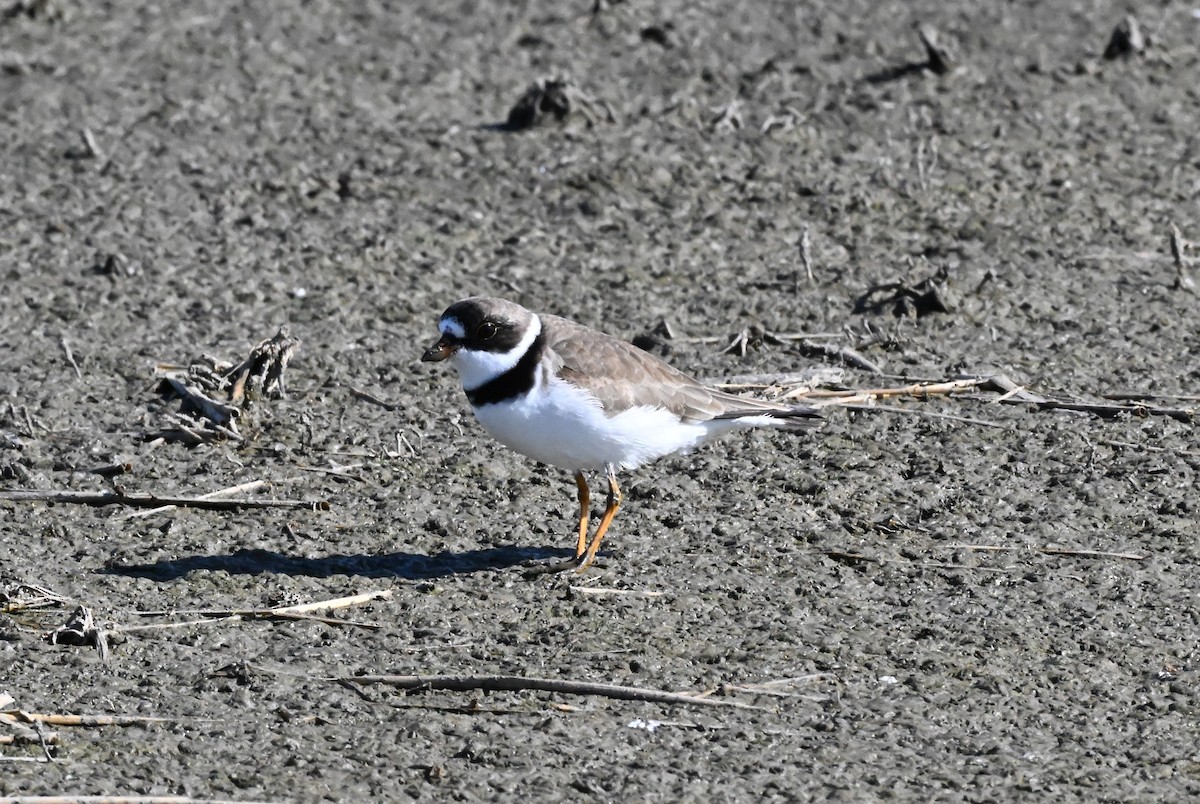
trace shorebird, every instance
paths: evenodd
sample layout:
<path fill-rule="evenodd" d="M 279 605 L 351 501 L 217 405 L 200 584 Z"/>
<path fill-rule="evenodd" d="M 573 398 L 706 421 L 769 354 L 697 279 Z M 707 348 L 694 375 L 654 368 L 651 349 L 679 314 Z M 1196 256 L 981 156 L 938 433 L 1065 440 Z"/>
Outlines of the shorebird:
<path fill-rule="evenodd" d="M 574 566 L 581 572 L 591 565 L 623 499 L 616 477 L 618 470 L 630 470 L 669 454 L 690 450 L 711 437 L 742 428 L 769 427 L 796 430 L 813 424 L 819 415 L 815 409 L 737 396 L 715 390 L 629 343 L 561 317 L 535 313 L 509 300 L 474 296 L 452 304 L 438 319 L 440 338 L 422 354 L 422 361 L 452 361 L 476 418 L 497 441 L 535 460 L 574 472 L 580 509 Z M 607 506 L 589 542 L 590 493 L 584 471 L 604 471 L 608 483 Z"/>

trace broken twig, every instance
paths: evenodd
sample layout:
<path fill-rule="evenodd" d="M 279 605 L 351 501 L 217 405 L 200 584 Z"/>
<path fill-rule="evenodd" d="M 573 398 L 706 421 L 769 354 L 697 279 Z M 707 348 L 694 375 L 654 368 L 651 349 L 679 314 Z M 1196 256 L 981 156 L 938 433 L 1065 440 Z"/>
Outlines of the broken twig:
<path fill-rule="evenodd" d="M 60 337 L 60 345 L 64 352 L 66 359 L 73 369 L 78 379 L 82 379 L 82 373 L 75 359 L 70 345 L 65 336 Z"/>
<path fill-rule="evenodd" d="M 1185 253 L 1188 243 L 1183 238 L 1177 226 L 1172 222 L 1170 226 L 1170 238 L 1169 243 L 1176 274 L 1172 289 L 1193 294 L 1197 292 L 1196 283 L 1188 271 L 1187 259 Z"/>
<path fill-rule="evenodd" d="M 258 490 L 266 485 L 266 481 L 256 480 L 200 495 L 197 499 L 217 499 Z M 123 515 L 120 519 L 127 519 L 144 517 L 166 512 L 174 509 L 176 505 L 165 505 L 160 507 L 138 510 Z"/>
<path fill-rule="evenodd" d="M 240 412 L 237 406 L 223 403 L 211 398 L 201 390 L 187 384 L 175 377 L 167 376 L 163 380 L 184 403 L 184 413 L 194 411 L 215 424 L 230 427 L 236 434 L 235 421 Z"/>
<path fill-rule="evenodd" d="M 517 691 L 528 690 L 670 704 L 749 709 L 763 709 L 750 704 L 690 693 L 672 692 L 645 688 L 557 679 L 495 675 L 363 675 L 329 679 L 343 684 L 363 686 L 380 684 L 413 690 L 430 689 L 461 691 L 479 690 L 484 691 Z"/>
<path fill-rule="evenodd" d="M 808 354 L 816 354 L 839 359 L 852 366 L 877 374 L 882 374 L 883 370 L 880 366 L 850 347 L 845 347 L 829 344 L 820 344 L 808 339 L 802 339 L 797 342 L 802 351 Z"/>
<path fill-rule="evenodd" d="M 1089 558 L 1110 558 L 1133 561 L 1143 561 L 1148 559 L 1150 555 L 1144 554 L 1127 553 L 1081 549 L 1074 549 L 1050 547 L 1046 546 L 1029 548 L 1018 546 L 999 546 L 972 544 L 955 544 L 946 546 L 951 549 L 967 550 L 985 552 L 1021 552 L 1027 550 L 1049 555 L 1071 556 Z"/>
<path fill-rule="evenodd" d="M 331 507 L 329 501 L 271 500 L 247 499 L 236 500 L 218 499 L 206 497 L 170 497 L 147 494 L 133 494 L 121 492 L 91 492 L 55 490 L 15 490 L 0 492 L 0 501 L 29 502 L 33 501 L 98 506 L 121 505 L 140 508 L 148 508 L 168 506 L 188 507 L 209 510 L 233 511 L 247 509 L 278 508 L 294 508 L 318 511 L 329 511 Z"/>
<path fill-rule="evenodd" d="M 1024 390 L 1010 379 L 1002 375 L 992 375 L 980 379 L 979 389 L 1001 392 L 1003 396 L 995 401 L 1007 404 L 1023 404 L 1032 405 L 1041 410 L 1063 410 L 1089 413 L 1105 418 L 1111 418 L 1124 414 L 1142 418 L 1149 416 L 1164 416 L 1186 423 L 1192 423 L 1196 413 L 1190 408 L 1170 408 L 1140 404 L 1110 404 L 1048 399 Z"/>
<path fill-rule="evenodd" d="M 810 229 L 807 223 L 803 228 L 799 242 L 799 254 L 806 277 L 810 284 L 815 282 L 811 252 L 811 244 Z"/>
<path fill-rule="evenodd" d="M 249 619 L 317 619 L 340 625 L 356 625 L 368 627 L 378 627 L 373 624 L 355 623 L 327 618 L 314 618 L 311 613 L 339 609 L 372 601 L 391 599 L 393 590 L 379 590 L 315 602 L 264 608 L 228 609 L 207 609 L 140 611 L 134 613 L 144 617 L 188 615 L 204 617 L 208 619 L 168 625 L 181 625 L 200 624 L 234 618 Z M 115 631 L 125 631 L 146 630 L 152 626 L 124 626 L 111 629 Z"/>
<path fill-rule="evenodd" d="M 811 380 L 800 380 L 794 374 L 756 375 L 747 383 L 745 378 L 736 378 L 737 382 L 723 384 L 717 387 L 774 389 L 778 391 L 776 398 L 805 401 L 818 408 L 833 406 L 850 407 L 883 399 L 906 397 L 917 399 L 942 397 L 974 391 L 993 392 L 1001 395 L 988 401 L 1002 404 L 1031 406 L 1039 410 L 1061 410 L 1088 413 L 1104 418 L 1112 418 L 1122 415 L 1144 418 L 1150 416 L 1164 416 L 1186 423 L 1192 423 L 1197 415 L 1196 409 L 1185 407 L 1166 407 L 1138 402 L 1127 404 L 1050 399 L 1027 390 L 1004 375 L 961 376 L 950 380 L 912 383 L 904 386 L 861 389 L 817 388 Z M 970 420 L 976 424 L 995 424 L 981 420 Z M 1189 396 L 1177 396 L 1182 400 L 1191 400 Z"/>
<path fill-rule="evenodd" d="M 185 721 L 212 722 L 208 719 L 196 718 L 174 718 L 132 715 L 89 715 L 32 713 L 21 710 L 0 710 L 0 721 L 10 723 L 40 723 L 57 726 L 80 727 L 104 727 L 113 726 L 122 727 L 155 725 Z"/>
<path fill-rule="evenodd" d="M 841 403 L 840 406 L 852 410 L 870 413 L 877 412 L 906 414 L 932 418 L 937 418 L 969 424 L 1005 429 L 1010 426 L 999 422 L 914 408 L 908 408 L 884 405 L 866 405 Z"/>
<path fill-rule="evenodd" d="M 568 587 L 572 593 L 581 594 L 587 596 L 596 596 L 600 597 L 613 596 L 650 597 L 662 597 L 666 593 L 659 591 L 622 589 L 598 587 L 576 586 Z"/>

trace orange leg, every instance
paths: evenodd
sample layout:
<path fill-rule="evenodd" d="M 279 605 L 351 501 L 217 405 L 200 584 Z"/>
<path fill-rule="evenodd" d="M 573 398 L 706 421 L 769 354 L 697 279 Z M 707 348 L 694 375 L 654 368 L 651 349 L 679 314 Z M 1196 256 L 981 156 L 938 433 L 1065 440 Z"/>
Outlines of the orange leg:
<path fill-rule="evenodd" d="M 603 538 L 618 510 L 622 500 L 622 496 L 618 485 L 613 467 L 609 467 L 607 473 L 609 487 L 606 509 L 598 526 L 595 534 L 577 570 L 579 572 L 583 572 L 593 563 Z"/>
<path fill-rule="evenodd" d="M 576 555 L 577 560 L 583 557 L 587 544 L 587 538 L 590 510 L 590 494 L 586 479 L 581 472 L 577 472 L 574 477 L 578 488 L 578 499 L 580 506 L 580 514 Z"/>

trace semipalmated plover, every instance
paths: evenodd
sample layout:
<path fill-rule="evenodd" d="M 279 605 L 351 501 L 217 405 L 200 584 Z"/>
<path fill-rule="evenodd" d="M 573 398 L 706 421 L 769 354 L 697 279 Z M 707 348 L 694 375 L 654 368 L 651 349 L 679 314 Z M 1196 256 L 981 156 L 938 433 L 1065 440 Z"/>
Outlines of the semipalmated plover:
<path fill-rule="evenodd" d="M 499 298 L 475 297 L 455 302 L 439 318 L 440 339 L 422 354 L 422 361 L 452 360 L 477 420 L 501 443 L 535 460 L 574 472 L 580 509 L 575 565 L 581 571 L 590 566 L 621 502 L 616 473 L 695 446 L 713 436 L 747 427 L 803 428 L 820 415 L 814 409 L 742 397 L 714 390 L 631 344 L 555 315 L 538 315 L 517 304 Z M 588 541 L 590 499 L 584 470 L 604 470 L 608 481 L 607 507 L 593 537 Z"/>

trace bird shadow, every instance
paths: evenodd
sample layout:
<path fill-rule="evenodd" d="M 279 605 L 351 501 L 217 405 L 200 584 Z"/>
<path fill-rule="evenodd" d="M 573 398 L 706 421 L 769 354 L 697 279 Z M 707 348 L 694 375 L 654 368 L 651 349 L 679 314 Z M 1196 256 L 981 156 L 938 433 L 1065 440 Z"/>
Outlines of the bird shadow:
<path fill-rule="evenodd" d="M 332 555 L 314 558 L 292 556 L 268 550 L 244 549 L 221 555 L 198 555 L 162 560 L 146 564 L 108 564 L 97 573 L 148 579 L 161 582 L 173 581 L 195 571 L 220 571 L 237 575 L 274 574 L 325 578 L 337 575 L 350 575 L 375 578 L 393 577 L 411 580 L 424 580 L 491 570 L 500 570 L 551 559 L 561 559 L 575 555 L 573 551 L 559 548 L 505 546 L 462 552 L 445 552 L 429 555 L 401 552 L 378 555 Z"/>

